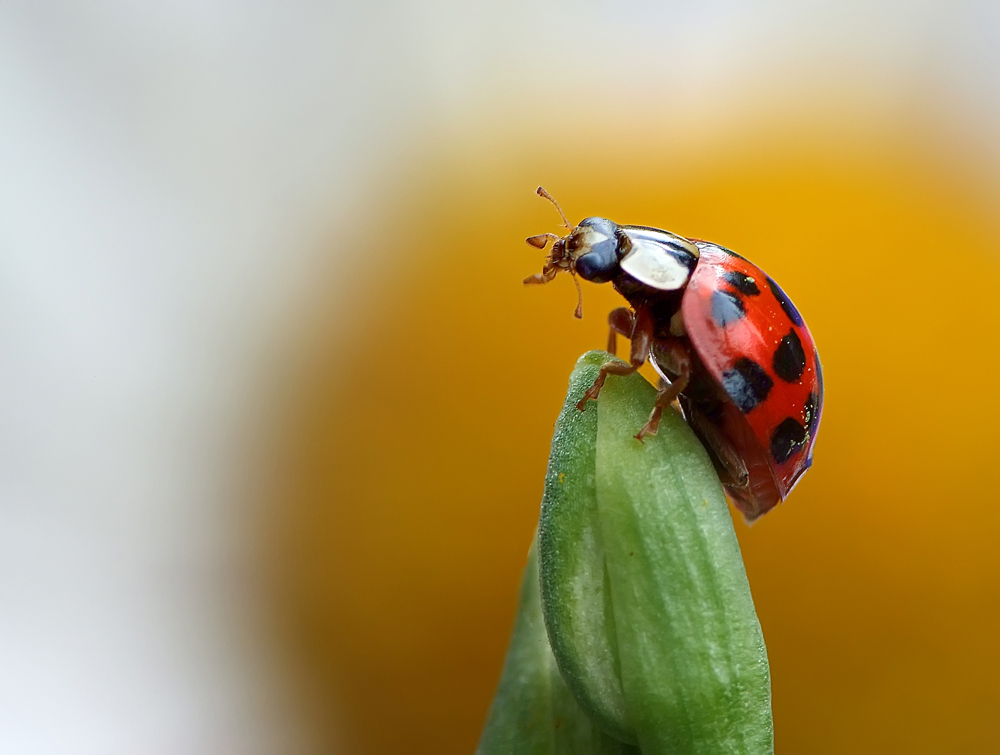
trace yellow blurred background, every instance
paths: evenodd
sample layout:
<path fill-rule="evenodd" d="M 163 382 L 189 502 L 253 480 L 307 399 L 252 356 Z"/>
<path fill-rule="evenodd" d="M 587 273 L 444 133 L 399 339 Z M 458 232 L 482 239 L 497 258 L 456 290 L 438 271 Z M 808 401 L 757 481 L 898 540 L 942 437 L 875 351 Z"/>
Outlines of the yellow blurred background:
<path fill-rule="evenodd" d="M 342 712 L 349 753 L 472 752 L 499 674 L 528 543 L 536 520 L 550 433 L 576 356 L 605 342 L 605 313 L 616 304 L 614 291 L 584 283 L 584 320 L 573 320 L 575 294 L 568 278 L 542 288 L 520 286 L 520 279 L 540 268 L 543 255 L 522 243 L 526 235 L 558 229 L 556 212 L 531 191 L 540 179 L 575 221 L 593 213 L 717 241 L 751 258 L 780 282 L 807 318 L 823 359 L 828 391 L 814 467 L 787 502 L 752 527 L 736 522 L 772 663 L 776 739 L 779 753 L 986 752 L 991 748 L 997 693 L 1000 561 L 995 542 L 1000 517 L 992 496 L 997 405 L 989 398 L 997 365 L 995 283 L 1000 277 L 1000 229 L 984 198 L 941 153 L 891 129 L 845 136 L 832 124 L 759 123 L 754 132 L 703 146 L 664 136 L 655 121 L 624 138 L 612 122 L 590 132 L 530 134 L 487 126 L 463 144 L 436 145 L 425 161 L 387 184 L 383 201 L 337 241 L 385 263 L 354 301 L 308 323 L 303 357 L 288 388 L 289 414 L 277 437 L 284 475 L 270 499 L 278 611 L 288 617 L 286 640 L 313 682 Z"/>
<path fill-rule="evenodd" d="M 890 2 L 751 0 L 593 2 L 298 2 L 17 0 L 0 5 L 0 622 L 0 752 L 165 754 L 471 753 L 500 674 L 540 497 L 550 435 L 576 357 L 605 343 L 605 314 L 620 303 L 611 289 L 584 283 L 584 320 L 574 320 L 575 289 L 565 276 L 542 288 L 520 285 L 544 260 L 524 237 L 558 229 L 556 212 L 533 191 L 544 184 L 574 221 L 593 214 L 716 241 L 748 257 L 779 281 L 809 322 L 823 361 L 827 395 L 814 465 L 788 501 L 751 528 L 736 523 L 771 660 L 778 753 L 992 752 L 1000 621 L 999 515 L 993 501 L 1000 234 L 1000 11 L 983 0 Z"/>

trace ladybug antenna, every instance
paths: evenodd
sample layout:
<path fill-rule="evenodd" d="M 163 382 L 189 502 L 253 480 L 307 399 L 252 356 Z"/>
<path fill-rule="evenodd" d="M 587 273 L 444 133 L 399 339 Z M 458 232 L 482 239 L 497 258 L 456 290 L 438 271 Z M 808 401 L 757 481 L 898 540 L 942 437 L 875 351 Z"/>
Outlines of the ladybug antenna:
<path fill-rule="evenodd" d="M 560 237 L 552 233 L 545 233 L 527 238 L 526 242 L 530 245 L 538 249 L 544 249 L 550 240 L 554 242 L 559 240 Z"/>
<path fill-rule="evenodd" d="M 540 185 L 536 190 L 537 194 L 551 202 L 555 207 L 559 213 L 566 228 L 572 230 L 574 226 L 569 222 L 565 214 L 556 200 Z"/>
<path fill-rule="evenodd" d="M 574 315 L 577 319 L 582 319 L 583 315 L 583 306 L 582 289 L 575 272 L 571 272 L 572 278 L 577 289 L 578 299 L 577 306 Z"/>

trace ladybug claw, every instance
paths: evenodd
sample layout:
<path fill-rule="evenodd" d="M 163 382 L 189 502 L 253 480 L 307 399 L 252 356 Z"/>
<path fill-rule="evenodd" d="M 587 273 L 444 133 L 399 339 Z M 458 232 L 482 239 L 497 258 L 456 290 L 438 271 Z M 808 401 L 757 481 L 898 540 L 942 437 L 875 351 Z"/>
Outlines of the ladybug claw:
<path fill-rule="evenodd" d="M 661 413 L 658 407 L 654 408 L 653 415 L 634 437 L 641 442 L 644 442 L 644 438 L 648 435 L 655 435 L 657 434 Z"/>
<path fill-rule="evenodd" d="M 637 440 L 644 443 L 644 438 L 648 435 L 656 435 L 657 428 L 650 428 L 648 424 L 647 424 L 634 436 Z"/>
<path fill-rule="evenodd" d="M 587 390 L 581 399 L 577 402 L 576 406 L 578 410 L 583 411 L 590 400 L 597 400 L 599 396 L 603 381 L 600 381 Z"/>

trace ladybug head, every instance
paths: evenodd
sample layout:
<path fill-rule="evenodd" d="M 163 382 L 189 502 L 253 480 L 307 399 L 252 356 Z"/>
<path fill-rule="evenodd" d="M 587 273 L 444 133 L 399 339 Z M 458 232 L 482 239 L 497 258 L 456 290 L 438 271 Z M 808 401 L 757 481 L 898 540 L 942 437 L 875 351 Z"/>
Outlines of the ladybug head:
<path fill-rule="evenodd" d="M 597 217 L 592 217 L 584 219 L 566 240 L 567 249 L 575 263 L 575 271 L 586 280 L 597 283 L 608 282 L 618 275 L 620 268 L 621 235 L 617 225 L 609 220 Z"/>
<path fill-rule="evenodd" d="M 562 237 L 549 233 L 529 237 L 526 242 L 535 248 L 544 249 L 550 241 L 554 243 L 541 273 L 525 278 L 524 284 L 540 284 L 549 282 L 560 272 L 569 272 L 574 278 L 578 292 L 578 304 L 575 315 L 582 318 L 582 293 L 575 276 L 578 274 L 586 280 L 598 283 L 610 281 L 619 273 L 620 242 L 628 243 L 616 224 L 604 218 L 593 217 L 587 218 L 574 227 L 569 222 L 557 203 L 541 186 L 536 193 L 552 202 L 560 213 L 564 226 L 571 232 Z"/>

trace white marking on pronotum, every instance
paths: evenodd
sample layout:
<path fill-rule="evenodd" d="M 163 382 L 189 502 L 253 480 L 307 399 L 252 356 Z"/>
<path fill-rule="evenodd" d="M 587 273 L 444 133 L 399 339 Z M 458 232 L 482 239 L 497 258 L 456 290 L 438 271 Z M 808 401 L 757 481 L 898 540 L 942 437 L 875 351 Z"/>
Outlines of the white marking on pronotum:
<path fill-rule="evenodd" d="M 635 237 L 632 241 L 632 248 L 620 262 L 622 270 L 646 285 L 662 290 L 678 290 L 684 286 L 691 274 L 691 268 L 674 254 L 666 250 L 661 244 Z"/>

